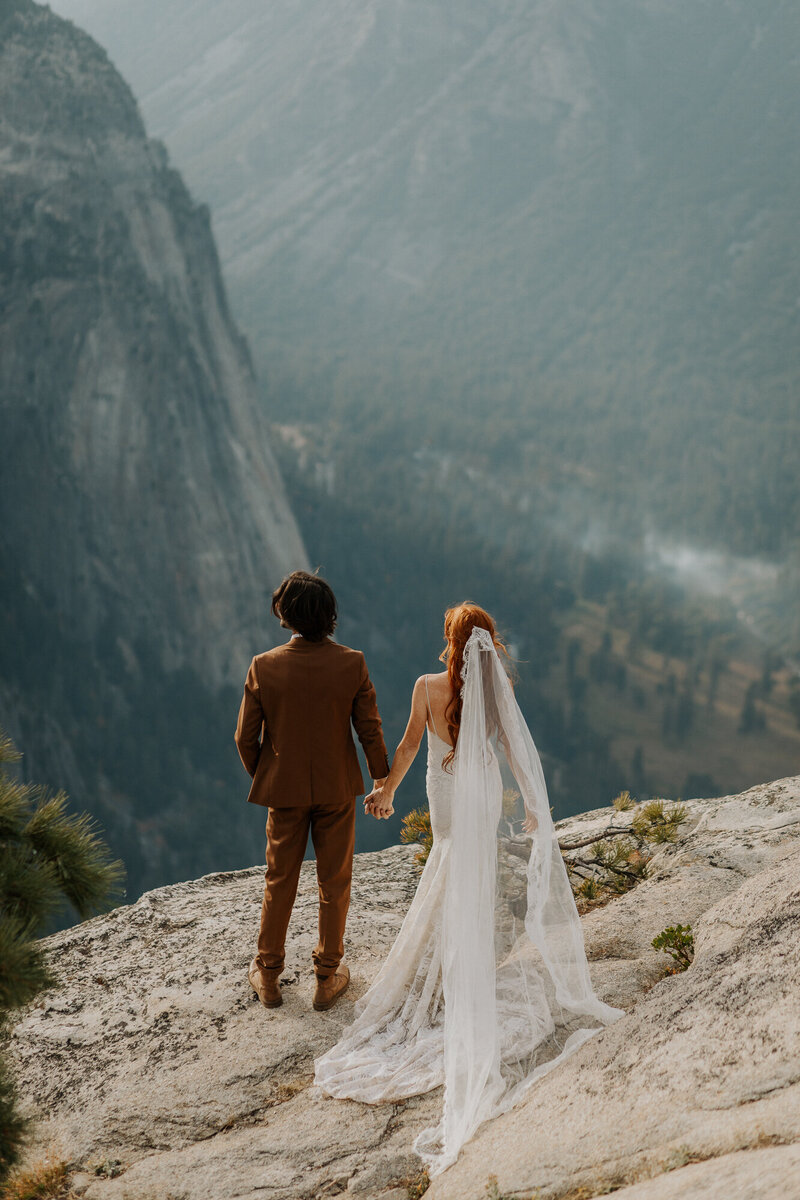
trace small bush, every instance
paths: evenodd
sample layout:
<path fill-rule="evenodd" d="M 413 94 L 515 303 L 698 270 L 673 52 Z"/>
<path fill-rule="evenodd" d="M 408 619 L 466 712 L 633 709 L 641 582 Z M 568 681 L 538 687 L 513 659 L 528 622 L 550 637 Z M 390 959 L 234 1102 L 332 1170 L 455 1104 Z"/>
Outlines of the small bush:
<path fill-rule="evenodd" d="M 654 843 L 674 842 L 679 827 L 686 819 L 687 813 L 684 805 L 674 804 L 667 810 L 664 799 L 653 799 L 643 805 L 633 818 L 632 827 L 635 833 Z"/>
<path fill-rule="evenodd" d="M 415 855 L 414 861 L 420 871 L 424 868 L 433 844 L 433 835 L 431 826 L 430 813 L 427 808 L 417 808 L 408 813 L 403 819 L 401 827 L 401 842 L 408 844 L 420 843 L 421 850 Z"/>
<path fill-rule="evenodd" d="M 694 940 L 690 925 L 685 926 L 679 925 L 672 927 L 666 927 L 651 943 L 656 950 L 662 950 L 671 956 L 675 965 L 670 973 L 676 973 L 684 971 L 691 965 L 694 957 Z"/>
<path fill-rule="evenodd" d="M 600 896 L 600 886 L 597 879 L 592 876 L 583 880 L 577 887 L 577 893 L 587 901 L 594 901 Z"/>
<path fill-rule="evenodd" d="M 617 795 L 612 803 L 615 811 L 620 812 L 628 811 L 633 808 L 635 803 L 628 790 L 624 790 Z"/>
<path fill-rule="evenodd" d="M 638 806 L 628 790 L 619 793 L 612 802 L 612 816 L 606 828 L 576 841 L 570 839 L 560 844 L 579 912 L 584 913 L 607 902 L 615 896 L 625 893 L 647 876 L 647 865 L 652 855 L 651 846 L 674 840 L 687 815 L 685 806 L 680 804 L 666 805 L 665 800 L 655 799 Z M 635 810 L 630 824 L 617 823 L 616 816 Z"/>
<path fill-rule="evenodd" d="M 419 1200 L 423 1196 L 430 1186 L 430 1179 L 427 1169 L 423 1169 L 417 1176 L 407 1182 L 408 1200 Z"/>
<path fill-rule="evenodd" d="M 71 1191 L 69 1165 L 62 1161 L 44 1160 L 27 1170 L 15 1174 L 0 1186 L 0 1200 L 73 1200 L 75 1193 Z"/>

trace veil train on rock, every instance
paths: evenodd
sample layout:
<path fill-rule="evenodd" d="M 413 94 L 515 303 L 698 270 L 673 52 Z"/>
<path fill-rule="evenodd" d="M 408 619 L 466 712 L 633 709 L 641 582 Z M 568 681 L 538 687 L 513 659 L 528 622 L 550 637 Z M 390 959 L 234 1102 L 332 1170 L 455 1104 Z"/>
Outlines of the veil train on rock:
<path fill-rule="evenodd" d="M 482 1123 L 513 1106 L 532 1083 L 623 1013 L 597 999 L 591 984 L 579 918 L 553 824 L 540 758 L 488 630 L 473 628 L 464 655 L 461 724 L 451 770 L 441 764 L 450 747 L 428 729 L 428 794 L 434 842 L 416 893 L 394 945 L 368 992 L 356 1004 L 356 1018 L 337 1044 L 316 1061 L 315 1081 L 329 1095 L 372 1103 L 397 1100 L 445 1085 L 441 1121 L 418 1136 L 415 1147 L 433 1176 L 449 1166 Z M 520 796 L 531 835 L 525 835 L 517 812 Z M 504 776 L 515 783 L 518 794 L 504 788 Z"/>

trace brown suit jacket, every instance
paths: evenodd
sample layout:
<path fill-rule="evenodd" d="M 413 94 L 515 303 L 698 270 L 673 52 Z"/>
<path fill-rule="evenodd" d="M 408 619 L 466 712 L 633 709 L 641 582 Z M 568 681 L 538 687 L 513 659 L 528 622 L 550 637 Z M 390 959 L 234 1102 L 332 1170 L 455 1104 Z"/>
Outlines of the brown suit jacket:
<path fill-rule="evenodd" d="M 313 804 L 346 805 L 365 789 L 350 726 L 353 722 L 374 779 L 387 776 L 389 767 L 375 695 L 363 654 L 327 639 L 318 643 L 295 637 L 288 642 L 253 658 L 248 672 L 235 737 L 241 760 L 253 780 L 247 801 L 264 806 L 289 807 Z"/>

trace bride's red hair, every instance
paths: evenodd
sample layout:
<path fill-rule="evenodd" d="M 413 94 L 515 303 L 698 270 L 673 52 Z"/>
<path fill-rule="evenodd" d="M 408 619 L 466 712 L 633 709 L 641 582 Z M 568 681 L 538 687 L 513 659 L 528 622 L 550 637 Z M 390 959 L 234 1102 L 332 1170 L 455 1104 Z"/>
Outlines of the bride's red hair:
<path fill-rule="evenodd" d="M 453 748 L 442 761 L 445 768 L 452 762 L 461 724 L 464 650 L 472 630 L 476 627 L 489 631 L 497 650 L 509 659 L 507 648 L 497 632 L 494 620 L 487 611 L 472 602 L 466 601 L 445 611 L 444 636 L 447 644 L 439 658 L 446 666 L 453 695 L 445 711 L 445 717 Z"/>

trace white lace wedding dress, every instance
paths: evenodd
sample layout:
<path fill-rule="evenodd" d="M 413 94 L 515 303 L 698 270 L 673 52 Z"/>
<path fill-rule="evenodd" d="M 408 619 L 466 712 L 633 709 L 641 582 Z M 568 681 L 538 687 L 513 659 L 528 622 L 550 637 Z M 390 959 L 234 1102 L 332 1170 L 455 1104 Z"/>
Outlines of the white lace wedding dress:
<path fill-rule="evenodd" d="M 416 893 L 390 953 L 367 993 L 356 1004 L 356 1018 L 337 1044 L 315 1062 L 315 1081 L 328 1095 L 371 1103 L 390 1102 L 444 1086 L 442 1122 L 421 1134 L 414 1146 L 434 1175 L 449 1165 L 482 1122 L 512 1106 L 532 1083 L 620 1013 L 595 997 L 589 978 L 580 924 L 551 820 L 539 758 L 488 633 L 474 629 L 465 656 L 462 722 L 452 770 L 441 765 L 451 747 L 428 727 L 427 793 L 434 841 Z M 510 765 L 527 813 L 538 825 L 530 843 L 516 833 L 512 818 L 505 817 L 501 758 Z"/>
<path fill-rule="evenodd" d="M 356 1098 L 368 1102 L 388 1101 L 426 1092 L 444 1083 L 444 1013 L 441 966 L 441 921 L 451 849 L 450 824 L 454 777 L 440 765 L 451 747 L 428 730 L 427 790 L 434 841 L 415 895 L 393 947 L 367 994 L 358 1002 L 358 1018 L 335 1047 L 316 1062 L 316 1083 L 332 1096 Z"/>

